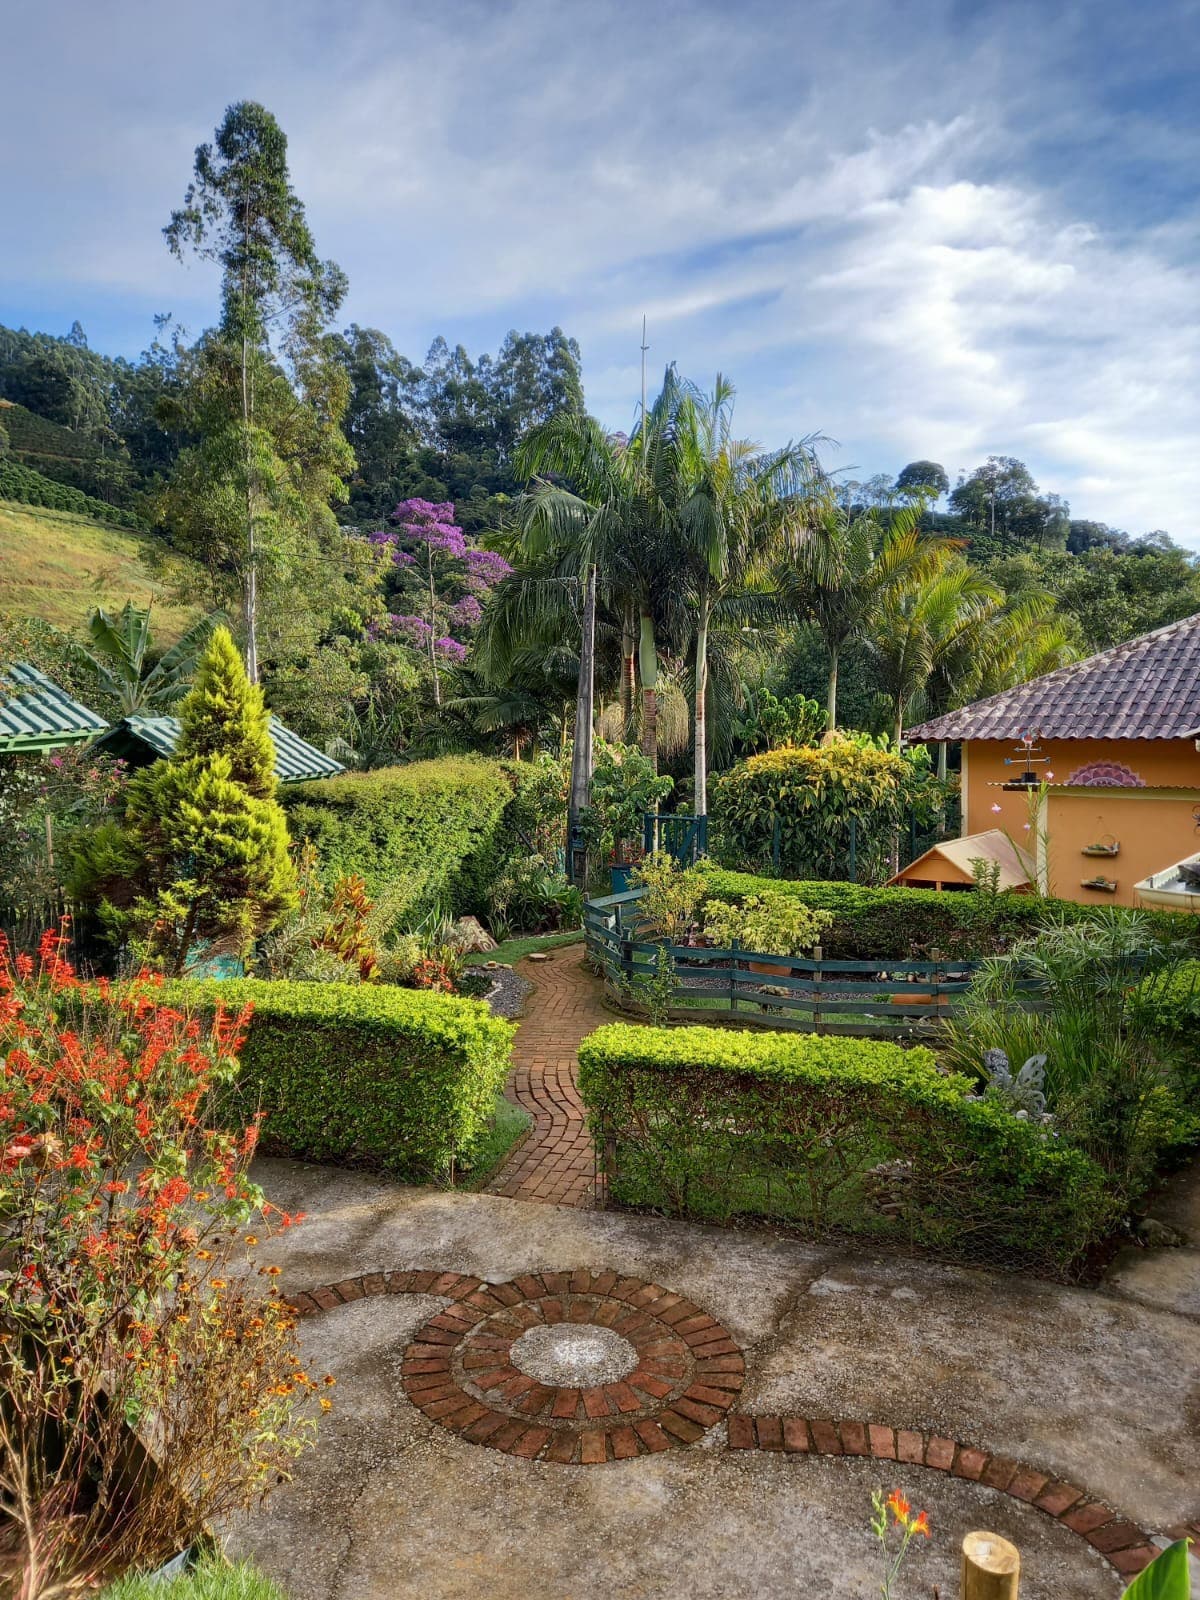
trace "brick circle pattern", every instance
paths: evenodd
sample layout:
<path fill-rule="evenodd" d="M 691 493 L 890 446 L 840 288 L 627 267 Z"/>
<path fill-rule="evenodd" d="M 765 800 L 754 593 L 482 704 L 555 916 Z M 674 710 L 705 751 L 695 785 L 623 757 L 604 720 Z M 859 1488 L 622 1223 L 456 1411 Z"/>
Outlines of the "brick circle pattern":
<path fill-rule="evenodd" d="M 408 1397 L 427 1416 L 466 1439 L 522 1458 L 566 1464 L 597 1465 L 690 1444 L 723 1419 L 743 1386 L 745 1367 L 741 1352 L 720 1323 L 683 1296 L 640 1278 L 583 1269 L 570 1273 L 532 1274 L 473 1290 L 425 1323 L 405 1352 L 400 1375 Z M 531 1330 L 562 1330 L 564 1355 L 570 1350 L 570 1332 L 595 1329 L 630 1346 L 632 1370 L 610 1381 L 546 1383 L 522 1371 L 513 1349 Z"/>
<path fill-rule="evenodd" d="M 418 1269 L 367 1274 L 289 1297 L 301 1317 L 376 1295 L 407 1293 L 445 1297 L 452 1304 L 424 1325 L 405 1354 L 403 1382 L 407 1394 L 425 1414 L 469 1440 L 525 1458 L 588 1465 L 656 1452 L 692 1442 L 726 1415 L 729 1450 L 862 1457 L 937 1470 L 998 1490 L 1031 1505 L 1088 1541 L 1128 1581 L 1158 1554 L 1149 1534 L 1092 1494 L 1034 1467 L 941 1435 L 857 1419 L 827 1420 L 788 1415 L 729 1414 L 746 1375 L 742 1354 L 721 1325 L 684 1298 L 638 1278 L 586 1271 L 532 1274 L 498 1285 L 461 1273 Z M 523 1397 L 483 1392 L 476 1377 L 500 1366 L 462 1368 L 460 1348 L 468 1336 L 500 1313 L 521 1308 L 498 1336 L 512 1344 L 527 1327 L 552 1326 L 553 1304 L 569 1309 L 619 1303 L 621 1310 L 611 1326 L 632 1312 L 641 1321 L 625 1334 L 639 1351 L 639 1367 L 626 1379 L 639 1410 L 621 1410 L 616 1383 L 580 1390 L 572 1408 L 569 1390 L 532 1384 Z M 686 1387 L 679 1387 L 680 1373 L 659 1379 L 643 1359 L 651 1343 L 678 1347 L 692 1375 Z M 1166 1533 L 1200 1542 L 1199 1518 Z M 552 1396 L 536 1415 L 518 1405 L 534 1406 L 539 1387 Z M 503 1349 L 476 1341 L 472 1348 L 491 1357 Z M 649 1339 L 647 1324 L 671 1330 L 660 1339 Z M 667 1386 L 665 1395 L 645 1388 L 646 1380 Z M 464 1384 L 449 1374 L 462 1371 Z M 555 1407 L 572 1413 L 555 1417 Z"/>

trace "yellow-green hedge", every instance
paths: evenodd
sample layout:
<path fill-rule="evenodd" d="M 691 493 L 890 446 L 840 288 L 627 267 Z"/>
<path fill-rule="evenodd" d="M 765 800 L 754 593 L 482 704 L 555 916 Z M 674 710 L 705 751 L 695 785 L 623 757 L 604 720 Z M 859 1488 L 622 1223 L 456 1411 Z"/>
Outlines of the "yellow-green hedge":
<path fill-rule="evenodd" d="M 486 1129 L 508 1068 L 514 1025 L 492 1016 L 484 1002 L 386 986 L 246 980 L 174 983 L 163 989 L 163 1000 L 198 1008 L 253 1006 L 238 1079 L 227 1109 L 231 1116 L 246 1122 L 260 1106 L 265 1111 L 264 1148 L 313 1160 L 369 1166 L 412 1181 L 444 1178 L 454 1163 L 467 1157 Z"/>
<path fill-rule="evenodd" d="M 738 1214 L 777 1217 L 821 1236 L 846 1232 L 999 1267 L 1026 1267 L 1068 1277 L 1077 1273 L 1091 1244 L 1111 1228 L 1115 1208 L 1099 1168 L 1079 1151 L 1063 1147 L 1050 1133 L 992 1102 L 970 1099 L 970 1080 L 938 1071 L 930 1050 L 877 1041 L 703 1028 L 660 1029 L 616 1024 L 602 1027 L 583 1041 L 579 1051 L 581 1092 L 615 1200 L 680 1216 L 725 1220 Z"/>

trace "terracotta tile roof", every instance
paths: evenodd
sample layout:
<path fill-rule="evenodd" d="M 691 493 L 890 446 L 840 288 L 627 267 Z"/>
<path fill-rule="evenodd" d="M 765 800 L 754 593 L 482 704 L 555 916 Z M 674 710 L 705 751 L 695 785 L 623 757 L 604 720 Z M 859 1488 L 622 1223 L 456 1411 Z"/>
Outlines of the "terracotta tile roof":
<path fill-rule="evenodd" d="M 1175 739 L 1200 735 L 1200 618 L 1197 614 L 1001 693 L 907 729 L 908 740 L 1016 739 L 1031 731 L 1045 738 Z"/>

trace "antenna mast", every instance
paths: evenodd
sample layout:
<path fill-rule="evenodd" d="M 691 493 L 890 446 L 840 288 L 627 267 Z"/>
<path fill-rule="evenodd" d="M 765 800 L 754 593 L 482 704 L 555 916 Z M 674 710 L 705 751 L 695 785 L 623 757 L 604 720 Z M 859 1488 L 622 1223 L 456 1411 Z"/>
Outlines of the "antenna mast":
<path fill-rule="evenodd" d="M 644 313 L 643 320 L 641 351 L 641 422 L 642 432 L 643 466 L 645 453 L 647 421 L 646 362 L 646 354 L 649 348 L 646 339 L 646 317 Z"/>

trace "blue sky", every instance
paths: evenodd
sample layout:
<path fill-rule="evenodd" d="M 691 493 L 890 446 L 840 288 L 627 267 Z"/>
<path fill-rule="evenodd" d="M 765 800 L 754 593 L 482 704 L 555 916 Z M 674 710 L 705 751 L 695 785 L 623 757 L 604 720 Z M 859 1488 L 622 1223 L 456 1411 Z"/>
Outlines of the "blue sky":
<path fill-rule="evenodd" d="M 1080 515 L 1140 532 L 1161 527 L 1200 549 L 1200 0 L 985 4 L 974 0 L 824 0 L 790 5 L 598 0 L 392 0 L 49 3 L 6 8 L 5 161 L 0 169 L 0 321 L 64 332 L 78 316 L 95 347 L 134 355 L 152 338 L 154 312 L 170 311 L 194 332 L 214 318 L 215 285 L 205 269 L 174 263 L 159 232 L 188 179 L 193 151 L 235 98 L 263 100 L 289 134 L 293 174 L 321 249 L 350 274 L 346 319 L 379 327 L 416 360 L 438 332 L 474 351 L 496 347 L 507 330 L 561 325 L 581 341 L 588 405 L 611 426 L 628 426 L 637 400 L 641 314 L 648 314 L 653 375 L 671 358 L 700 383 L 723 371 L 737 382 L 740 431 L 767 444 L 816 431 L 838 440 L 827 461 L 859 478 L 931 456 L 954 474 L 993 453 L 1017 454 Z"/>

